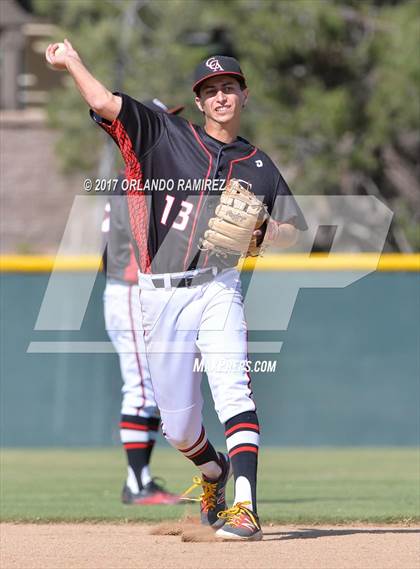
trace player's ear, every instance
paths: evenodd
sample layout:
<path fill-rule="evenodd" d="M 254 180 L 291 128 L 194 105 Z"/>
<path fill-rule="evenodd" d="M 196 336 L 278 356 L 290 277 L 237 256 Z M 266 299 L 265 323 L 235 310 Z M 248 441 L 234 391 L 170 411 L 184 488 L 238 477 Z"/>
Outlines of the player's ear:
<path fill-rule="evenodd" d="M 248 88 L 246 88 L 242 90 L 243 98 L 242 104 L 242 108 L 245 108 L 247 104 L 249 93 L 249 92 Z"/>
<path fill-rule="evenodd" d="M 195 98 L 195 102 L 198 108 L 201 112 L 204 112 L 203 106 L 202 105 L 200 97 L 196 96 Z"/>

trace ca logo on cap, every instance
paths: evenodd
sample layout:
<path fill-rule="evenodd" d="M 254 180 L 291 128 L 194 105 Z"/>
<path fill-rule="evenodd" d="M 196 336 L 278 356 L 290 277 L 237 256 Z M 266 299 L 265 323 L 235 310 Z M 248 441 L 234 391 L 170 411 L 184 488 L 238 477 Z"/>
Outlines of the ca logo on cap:
<path fill-rule="evenodd" d="M 205 65 L 209 68 L 214 72 L 219 71 L 224 71 L 223 67 L 221 65 L 218 60 L 214 57 L 211 58 L 210 58 L 206 61 Z"/>

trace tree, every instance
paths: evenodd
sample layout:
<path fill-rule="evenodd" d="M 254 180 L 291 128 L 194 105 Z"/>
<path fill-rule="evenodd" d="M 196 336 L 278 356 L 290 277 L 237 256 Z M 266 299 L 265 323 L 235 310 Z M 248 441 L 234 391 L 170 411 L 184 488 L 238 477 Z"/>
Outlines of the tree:
<path fill-rule="evenodd" d="M 87 0 L 61 3 L 54 0 L 35 0 L 36 9 L 63 28 L 94 73 L 111 88 L 118 87 L 140 100 L 157 95 L 170 103 L 188 101 L 186 113 L 195 120 L 200 120 L 191 97 L 191 71 L 199 60 L 213 53 L 235 53 L 246 73 L 252 96 L 244 124 L 244 134 L 274 157 L 296 192 L 303 194 L 376 194 L 397 213 L 388 245 L 400 251 L 420 247 L 419 222 L 420 190 L 418 157 L 420 148 L 418 90 L 420 81 L 419 44 L 420 3 L 413 1 L 290 0 L 172 1 L 137 1 L 133 12 L 134 0 Z M 59 150 L 66 168 L 91 169 L 99 157 L 99 134 L 87 124 L 86 111 L 74 89 L 52 95 L 50 110 L 51 122 L 64 131 Z M 127 29 L 127 15 L 131 7 L 131 22 Z"/>

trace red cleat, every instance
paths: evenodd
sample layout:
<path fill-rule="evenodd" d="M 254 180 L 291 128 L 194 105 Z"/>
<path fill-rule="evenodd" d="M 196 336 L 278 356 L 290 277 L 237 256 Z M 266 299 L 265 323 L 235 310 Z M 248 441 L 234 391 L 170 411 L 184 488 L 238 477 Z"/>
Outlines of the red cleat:
<path fill-rule="evenodd" d="M 146 485 L 139 493 L 134 493 L 129 489 L 127 485 L 124 486 L 122 494 L 122 501 L 124 504 L 137 505 L 172 505 L 181 503 L 180 497 L 165 490 L 163 486 L 157 483 L 155 478 Z"/>

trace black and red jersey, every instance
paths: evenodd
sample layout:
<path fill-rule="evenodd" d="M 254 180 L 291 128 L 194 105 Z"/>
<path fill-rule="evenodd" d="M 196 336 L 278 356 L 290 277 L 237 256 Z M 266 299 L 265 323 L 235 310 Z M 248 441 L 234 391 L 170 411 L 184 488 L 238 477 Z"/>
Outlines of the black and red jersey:
<path fill-rule="evenodd" d="M 123 93 L 121 110 L 118 117 L 111 123 L 92 113 L 94 120 L 113 137 L 120 149 L 126 165 L 126 181 L 123 189 L 126 193 L 132 234 L 136 255 L 141 271 L 155 273 L 178 272 L 206 266 L 231 267 L 237 264 L 238 256 L 233 255 L 223 258 L 200 251 L 199 244 L 218 203 L 224 186 L 232 177 L 250 183 L 252 191 L 264 201 L 271 216 L 277 221 L 294 223 L 299 229 L 306 229 L 306 223 L 286 183 L 277 168 L 266 154 L 241 137 L 228 144 L 223 143 L 208 135 L 203 128 L 197 126 L 178 116 L 154 112 Z"/>

